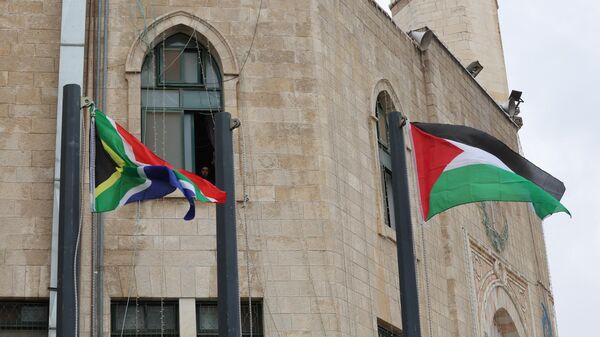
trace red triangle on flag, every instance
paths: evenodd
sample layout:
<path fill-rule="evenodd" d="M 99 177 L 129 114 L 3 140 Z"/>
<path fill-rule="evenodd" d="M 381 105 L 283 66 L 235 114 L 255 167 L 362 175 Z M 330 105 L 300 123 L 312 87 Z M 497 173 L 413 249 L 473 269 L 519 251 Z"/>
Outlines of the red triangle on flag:
<path fill-rule="evenodd" d="M 448 164 L 463 151 L 445 139 L 434 136 L 423 131 L 413 124 L 411 124 L 411 133 L 412 137 L 417 169 L 420 193 L 420 197 L 423 215 L 423 219 L 427 220 L 430 207 L 430 193 L 434 185 Z"/>

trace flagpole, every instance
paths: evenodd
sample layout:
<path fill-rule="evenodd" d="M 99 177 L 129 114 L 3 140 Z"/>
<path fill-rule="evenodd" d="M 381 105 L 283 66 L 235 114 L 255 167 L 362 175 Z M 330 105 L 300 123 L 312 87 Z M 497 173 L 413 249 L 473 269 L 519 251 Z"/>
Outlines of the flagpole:
<path fill-rule="evenodd" d="M 231 125 L 231 115 L 227 112 L 220 112 L 215 114 L 215 164 L 216 186 L 227 193 L 226 203 L 217 205 L 217 269 L 218 291 L 218 324 L 220 337 L 240 337 L 240 308 L 236 226 L 235 215 L 235 197 L 233 159 L 232 130 L 236 127 Z"/>
<path fill-rule="evenodd" d="M 81 111 L 80 107 L 81 91 L 80 86 L 76 84 L 68 84 L 63 87 L 63 106 L 61 151 L 60 190 L 58 260 L 57 289 L 57 336 L 64 337 L 78 336 L 78 303 L 77 305 L 79 276 L 75 268 L 79 265 L 78 246 L 77 247 L 80 224 L 80 177 Z"/>
<path fill-rule="evenodd" d="M 407 173 L 403 128 L 407 119 L 398 112 L 390 112 L 388 116 L 389 134 L 390 138 L 392 167 L 392 187 L 394 199 L 396 237 L 401 309 L 403 337 L 421 337 L 417 284 L 413 237 Z"/>

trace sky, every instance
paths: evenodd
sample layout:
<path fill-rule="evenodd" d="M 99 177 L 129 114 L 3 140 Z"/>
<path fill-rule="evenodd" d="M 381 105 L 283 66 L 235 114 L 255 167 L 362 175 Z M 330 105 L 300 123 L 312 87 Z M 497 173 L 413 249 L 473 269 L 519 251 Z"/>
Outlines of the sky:
<path fill-rule="evenodd" d="M 521 110 L 524 125 L 519 134 L 524 153 L 527 158 L 565 183 L 567 190 L 561 202 L 571 211 L 573 218 L 563 214 L 553 215 L 543 222 L 557 317 L 558 336 L 599 337 L 595 324 L 600 320 L 600 218 L 594 207 L 600 207 L 600 198 L 594 196 L 593 191 L 600 191 L 600 131 L 600 110 L 598 102 L 600 95 L 600 37 L 600 2 L 585 0 L 560 1 L 556 0 L 498 0 L 501 32 L 510 89 L 523 91 Z M 377 0 L 386 9 L 389 0 Z"/>

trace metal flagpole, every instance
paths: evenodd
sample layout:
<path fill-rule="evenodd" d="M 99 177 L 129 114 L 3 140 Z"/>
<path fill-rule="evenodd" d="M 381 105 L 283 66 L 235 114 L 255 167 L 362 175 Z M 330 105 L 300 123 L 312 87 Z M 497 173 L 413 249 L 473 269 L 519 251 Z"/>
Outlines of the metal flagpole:
<path fill-rule="evenodd" d="M 237 240 L 235 214 L 235 197 L 233 159 L 232 130 L 240 124 L 232 125 L 231 115 L 227 112 L 220 112 L 215 114 L 215 164 L 216 186 L 227 193 L 226 203 L 217 205 L 217 256 L 218 300 L 218 324 L 220 337 L 240 337 L 240 307 L 237 249 Z"/>
<path fill-rule="evenodd" d="M 420 322 L 415 260 L 413 245 L 413 238 L 409 196 L 405 150 L 405 144 L 403 134 L 403 129 L 407 120 L 398 112 L 389 112 L 388 117 L 392 165 L 392 187 L 394 198 L 396 236 L 400 293 L 403 337 L 420 337 Z"/>
<path fill-rule="evenodd" d="M 81 90 L 80 86 L 76 84 L 68 84 L 63 87 L 62 148 L 61 168 L 60 177 L 61 181 L 60 188 L 58 270 L 57 289 L 57 335 L 63 337 L 78 336 L 77 319 L 78 312 L 77 293 L 79 278 L 74 268 L 79 264 L 78 257 L 77 244 L 80 222 L 80 144 L 81 112 L 80 108 Z"/>

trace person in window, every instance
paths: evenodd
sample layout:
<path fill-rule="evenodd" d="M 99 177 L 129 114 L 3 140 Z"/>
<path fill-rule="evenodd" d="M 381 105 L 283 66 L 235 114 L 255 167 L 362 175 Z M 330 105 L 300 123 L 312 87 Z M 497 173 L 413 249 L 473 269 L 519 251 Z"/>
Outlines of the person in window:
<path fill-rule="evenodd" d="M 204 179 L 209 180 L 210 178 L 210 171 L 209 167 L 205 166 L 203 166 L 200 171 L 200 176 Z"/>

